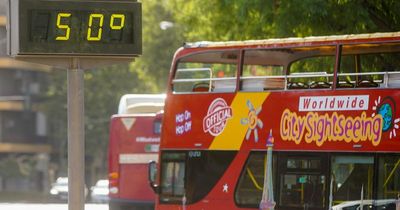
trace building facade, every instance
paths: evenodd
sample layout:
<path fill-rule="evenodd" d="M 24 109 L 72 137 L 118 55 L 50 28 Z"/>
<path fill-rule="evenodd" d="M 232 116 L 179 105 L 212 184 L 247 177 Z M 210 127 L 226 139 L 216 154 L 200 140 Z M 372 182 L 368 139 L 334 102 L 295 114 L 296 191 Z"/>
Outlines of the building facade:
<path fill-rule="evenodd" d="M 43 68 L 43 66 L 20 62 L 7 57 L 6 12 L 7 0 L 0 0 L 0 192 L 8 191 L 13 192 L 26 192 L 33 191 L 47 193 L 49 186 L 49 162 L 52 151 L 52 147 L 49 143 L 48 135 L 47 118 L 43 111 L 40 108 L 44 101 L 44 96 L 46 89 L 46 82 L 49 69 Z"/>

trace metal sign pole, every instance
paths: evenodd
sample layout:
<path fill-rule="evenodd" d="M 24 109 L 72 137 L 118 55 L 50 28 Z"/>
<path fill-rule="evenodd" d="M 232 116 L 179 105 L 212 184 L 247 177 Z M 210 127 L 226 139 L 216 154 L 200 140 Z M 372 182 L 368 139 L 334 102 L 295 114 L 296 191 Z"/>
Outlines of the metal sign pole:
<path fill-rule="evenodd" d="M 84 210 L 85 197 L 84 188 L 84 146 L 84 89 L 83 70 L 80 69 L 79 58 L 72 58 L 71 68 L 67 70 L 68 80 L 68 193 L 68 210 Z"/>

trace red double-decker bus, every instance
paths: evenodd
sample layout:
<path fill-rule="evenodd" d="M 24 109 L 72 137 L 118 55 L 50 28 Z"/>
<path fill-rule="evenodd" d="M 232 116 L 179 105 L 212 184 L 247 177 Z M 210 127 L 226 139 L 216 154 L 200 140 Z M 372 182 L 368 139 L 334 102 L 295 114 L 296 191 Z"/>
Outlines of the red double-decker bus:
<path fill-rule="evenodd" d="M 139 209 L 138 210 L 154 209 L 154 202 L 155 196 L 148 184 L 147 175 L 148 170 L 147 165 L 152 160 L 158 160 L 158 156 L 161 126 L 162 112 L 165 98 L 165 94 L 127 94 L 122 97 L 120 101 L 118 114 L 112 116 L 110 126 L 109 153 L 109 210 Z"/>
<path fill-rule="evenodd" d="M 196 210 L 209 209 L 248 209 L 311 210 L 371 208 L 375 206 L 379 209 L 394 209 L 400 192 L 400 45 L 400 32 L 348 35 L 223 42 L 203 42 L 187 44 L 176 52 L 171 71 L 161 135 L 158 179 L 150 179 L 153 188 L 157 193 L 156 210 L 176 209 Z M 151 163 L 149 167 L 152 172 L 155 164 Z"/>

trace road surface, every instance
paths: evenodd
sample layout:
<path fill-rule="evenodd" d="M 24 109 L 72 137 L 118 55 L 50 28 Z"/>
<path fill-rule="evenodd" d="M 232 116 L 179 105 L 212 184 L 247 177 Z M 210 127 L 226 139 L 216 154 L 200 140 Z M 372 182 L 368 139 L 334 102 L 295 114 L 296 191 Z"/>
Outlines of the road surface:
<path fill-rule="evenodd" d="M 66 204 L 35 204 L 23 203 L 25 204 L 19 203 L 0 203 L 0 210 L 68 210 L 68 205 Z M 84 210 L 108 210 L 108 204 L 86 204 Z"/>

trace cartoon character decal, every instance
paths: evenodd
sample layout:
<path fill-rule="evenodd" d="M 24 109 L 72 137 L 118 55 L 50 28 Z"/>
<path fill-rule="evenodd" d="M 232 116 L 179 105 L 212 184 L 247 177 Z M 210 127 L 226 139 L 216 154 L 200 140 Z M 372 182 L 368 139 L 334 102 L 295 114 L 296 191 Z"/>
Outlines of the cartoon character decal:
<path fill-rule="evenodd" d="M 247 118 L 242 118 L 241 120 L 241 124 L 244 125 L 248 125 L 248 128 L 246 134 L 246 140 L 249 140 L 250 136 L 253 131 L 254 135 L 254 138 L 255 142 L 258 142 L 259 137 L 258 136 L 258 131 L 257 127 L 260 129 L 264 128 L 263 127 L 263 123 L 259 117 L 258 116 L 261 111 L 262 111 L 262 107 L 261 106 L 256 109 L 253 105 L 250 100 L 249 101 L 248 99 L 246 104 L 249 110 Z"/>

